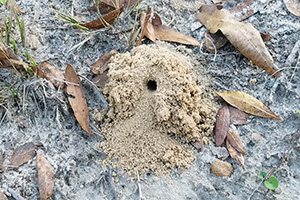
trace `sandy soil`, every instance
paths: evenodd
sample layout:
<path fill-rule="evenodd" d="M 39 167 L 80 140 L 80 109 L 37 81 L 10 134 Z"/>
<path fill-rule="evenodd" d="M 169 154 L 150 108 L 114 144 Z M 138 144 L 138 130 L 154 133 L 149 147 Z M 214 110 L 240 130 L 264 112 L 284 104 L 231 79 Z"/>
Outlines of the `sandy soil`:
<path fill-rule="evenodd" d="M 19 95 L 5 104 L 8 110 L 0 108 L 0 118 L 5 117 L 1 125 L 0 151 L 8 158 L 16 147 L 29 141 L 39 141 L 43 144 L 45 156 L 55 170 L 55 187 L 53 199 L 201 199 L 248 199 L 259 183 L 258 175 L 261 170 L 268 171 L 280 163 L 282 157 L 291 145 L 292 138 L 299 132 L 299 115 L 295 112 L 299 109 L 300 99 L 299 70 L 294 67 L 299 67 L 300 27 L 299 18 L 289 13 L 282 1 L 259 0 L 253 6 L 260 11 L 248 19 L 259 31 L 270 34 L 272 38 L 266 45 L 279 68 L 283 68 L 280 78 L 276 79 L 268 75 L 261 69 L 250 65 L 249 60 L 242 56 L 232 45 L 228 44 L 216 56 L 198 47 L 179 47 L 189 49 L 191 56 L 204 66 L 205 71 L 211 76 L 211 81 L 217 91 L 239 90 L 246 91 L 260 100 L 283 119 L 280 121 L 255 117 L 250 124 L 238 127 L 247 152 L 244 168 L 237 166 L 233 161 L 222 154 L 223 147 L 216 148 L 213 142 L 207 145 L 203 152 L 194 151 L 195 160 L 189 169 L 173 168 L 171 179 L 165 176 L 157 176 L 150 173 L 140 174 L 141 181 L 133 181 L 122 169 L 103 166 L 98 163 L 107 156 L 98 147 L 104 137 L 97 127 L 97 123 L 92 121 L 93 136 L 87 135 L 78 124 L 68 103 L 66 93 L 50 88 L 47 81 L 4 69 L 0 71 L 0 79 L 18 89 Z M 81 76 L 90 108 L 109 108 L 101 92 L 88 81 L 92 76 L 90 63 L 94 62 L 102 55 L 112 49 L 122 52 L 130 51 L 127 34 L 110 34 L 105 31 L 100 31 L 78 48 L 71 48 L 89 37 L 63 22 L 59 21 L 51 11 L 50 4 L 54 4 L 83 20 L 93 19 L 96 15 L 82 9 L 92 4 L 92 1 L 63 1 L 57 0 L 49 2 L 41 1 L 22 0 L 17 2 L 26 13 L 22 16 L 25 22 L 28 45 L 37 46 L 36 50 L 25 48 L 38 64 L 45 60 L 63 70 L 71 63 Z M 180 0 L 160 1 L 149 0 L 143 4 L 150 5 L 161 16 L 164 23 L 203 42 L 206 29 L 195 21 L 198 7 L 202 3 L 212 3 L 208 1 L 184 1 Z M 250 199 L 297 199 L 300 194 L 300 153 L 299 148 L 294 148 L 287 160 L 275 174 L 280 183 L 277 189 L 266 194 L 267 190 L 262 184 Z M 25 199 L 39 199 L 36 172 L 36 158 L 16 169 L 0 173 L 0 190 L 13 189 Z M 218 178 L 211 173 L 210 166 L 217 158 L 231 162 L 234 168 L 231 178 Z M 121 16 L 117 30 L 126 30 L 133 24 L 134 16 L 123 20 Z M 25 60 L 24 50 L 18 42 L 20 58 Z M 230 8 L 242 1 L 229 1 L 225 8 Z M 7 11 L 2 7 L 0 11 L 0 19 L 3 19 Z M 19 122 L 22 118 L 26 123 L 25 129 Z M 178 47 L 183 45 L 171 44 Z M 20 41 L 16 36 L 16 41 Z"/>

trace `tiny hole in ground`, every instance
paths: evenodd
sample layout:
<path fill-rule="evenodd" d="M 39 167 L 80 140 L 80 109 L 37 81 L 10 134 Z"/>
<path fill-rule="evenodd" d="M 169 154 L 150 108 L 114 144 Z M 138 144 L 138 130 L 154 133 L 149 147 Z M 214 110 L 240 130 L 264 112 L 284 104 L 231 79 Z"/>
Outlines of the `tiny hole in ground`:
<path fill-rule="evenodd" d="M 157 89 L 157 85 L 156 81 L 152 80 L 149 80 L 147 83 L 147 87 L 149 91 L 155 91 Z"/>

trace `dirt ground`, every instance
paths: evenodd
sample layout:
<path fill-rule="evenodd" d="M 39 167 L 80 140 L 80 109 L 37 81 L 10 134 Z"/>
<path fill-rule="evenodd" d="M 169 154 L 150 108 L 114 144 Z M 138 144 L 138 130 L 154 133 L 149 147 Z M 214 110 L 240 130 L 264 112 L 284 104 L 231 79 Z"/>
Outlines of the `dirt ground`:
<path fill-rule="evenodd" d="M 238 127 L 246 148 L 245 166 L 241 167 L 222 154 L 224 147 L 218 147 L 212 142 L 206 146 L 203 152 L 193 151 L 197 159 L 189 169 L 174 168 L 171 177 L 153 175 L 152 173 L 140 174 L 140 181 L 132 180 L 122 169 L 99 165 L 99 160 L 103 160 L 106 156 L 99 148 L 99 142 L 105 140 L 96 122 L 91 121 L 92 135 L 87 135 L 78 124 L 68 103 L 66 94 L 48 86 L 47 80 L 20 74 L 10 69 L 0 69 L 0 81 L 4 80 L 18 90 L 18 96 L 10 99 L 5 105 L 7 109 L 0 108 L 0 123 L 1 129 L 0 152 L 9 157 L 15 148 L 29 141 L 42 143 L 46 158 L 54 169 L 55 175 L 55 187 L 52 199 L 58 200 L 71 199 L 75 200 L 90 199 L 181 199 L 191 200 L 202 199 L 248 199 L 260 182 L 258 175 L 260 171 L 269 171 L 278 164 L 286 151 L 290 148 L 292 139 L 300 131 L 299 115 L 295 112 L 300 109 L 300 60 L 300 27 L 299 18 L 289 12 L 282 1 L 259 0 L 251 4 L 258 12 L 246 20 L 261 32 L 271 34 L 271 40 L 265 43 L 277 66 L 282 69 L 280 78 L 273 78 L 261 69 L 249 64 L 249 60 L 240 54 L 232 45 L 228 44 L 215 55 L 206 51 L 204 47 L 195 47 L 171 44 L 181 48 L 201 64 L 210 77 L 215 91 L 224 91 L 239 90 L 248 92 L 260 100 L 282 119 L 281 121 L 255 117 L 251 123 Z M 91 0 L 84 1 L 74 0 L 63 1 L 59 0 L 47 1 L 20 0 L 16 1 L 26 13 L 22 15 L 25 23 L 28 44 L 37 49 L 25 48 L 37 64 L 46 61 L 64 71 L 67 65 L 71 63 L 82 79 L 91 115 L 94 108 L 108 109 L 108 105 L 100 90 L 94 87 L 89 80 L 92 78 L 91 65 L 101 56 L 113 48 L 122 53 L 130 50 L 127 33 L 111 34 L 104 29 L 97 32 L 93 37 L 77 48 L 72 48 L 89 37 L 66 23 L 59 20 L 52 12 L 51 5 L 59 6 L 61 10 L 70 13 L 79 19 L 89 21 L 97 16 L 84 9 L 92 4 Z M 204 34 L 207 29 L 195 21 L 199 6 L 212 1 L 194 0 L 187 1 L 181 0 L 153 1 L 148 0 L 141 5 L 150 6 L 161 16 L 163 23 L 197 39 L 204 45 Z M 274 175 L 279 179 L 279 188 L 268 193 L 263 183 L 250 199 L 297 199 L 300 195 L 300 151 L 298 142 L 287 160 Z M 15 170 L 10 170 L 0 173 L 0 190 L 6 191 L 12 189 L 25 199 L 39 199 L 36 171 L 36 157 Z M 218 158 L 230 162 L 235 168 L 230 178 L 219 178 L 211 173 L 210 166 Z M 135 15 L 124 18 L 126 12 L 121 15 L 115 33 L 132 27 Z M 224 8 L 229 9 L 241 2 L 229 0 Z M 7 10 L 2 6 L 0 10 L 0 20 L 4 20 Z M 18 41 L 20 59 L 25 59 L 22 47 Z M 152 43 L 145 39 L 144 44 Z M 20 124 L 21 118 L 25 126 Z"/>

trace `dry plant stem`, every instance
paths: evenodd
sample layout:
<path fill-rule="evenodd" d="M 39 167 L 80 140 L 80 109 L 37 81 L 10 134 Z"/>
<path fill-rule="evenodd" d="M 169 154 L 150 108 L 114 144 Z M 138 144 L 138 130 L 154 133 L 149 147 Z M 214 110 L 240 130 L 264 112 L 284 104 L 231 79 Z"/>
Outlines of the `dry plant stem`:
<path fill-rule="evenodd" d="M 262 183 L 266 180 L 268 180 L 277 170 L 278 172 L 279 167 L 286 161 L 289 154 L 294 147 L 298 138 L 300 138 L 300 131 L 299 129 L 299 133 L 293 138 L 291 147 L 288 150 L 284 155 L 282 158 L 280 163 L 270 171 L 267 174 L 262 180 L 256 188 L 251 194 L 248 199 L 248 200 L 252 199 L 251 198 L 258 189 Z"/>

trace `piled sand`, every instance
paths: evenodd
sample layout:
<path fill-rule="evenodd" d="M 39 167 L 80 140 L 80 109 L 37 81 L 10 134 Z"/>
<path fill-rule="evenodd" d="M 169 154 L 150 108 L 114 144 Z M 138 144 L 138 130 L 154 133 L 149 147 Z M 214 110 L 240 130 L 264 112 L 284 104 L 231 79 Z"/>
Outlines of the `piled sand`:
<path fill-rule="evenodd" d="M 110 108 L 104 121 L 102 127 L 106 140 L 99 145 L 108 156 L 104 163 L 111 163 L 114 167 L 119 167 L 125 170 L 131 175 L 135 175 L 137 169 L 141 174 L 150 170 L 157 174 L 168 174 L 173 167 L 189 167 L 195 158 L 192 149 L 187 144 L 187 142 L 200 140 L 206 141 L 212 132 L 214 120 L 216 114 L 214 101 L 206 86 L 198 86 L 193 68 L 187 57 L 180 54 L 166 44 L 154 45 L 144 45 L 134 48 L 130 53 L 118 54 L 114 57 L 109 67 L 109 79 L 103 91 L 109 103 Z M 206 83 L 207 79 L 202 81 Z"/>

